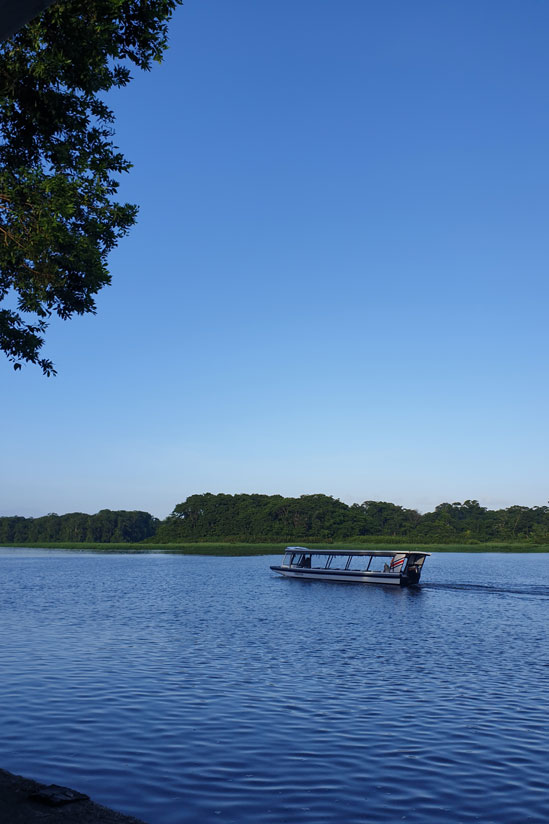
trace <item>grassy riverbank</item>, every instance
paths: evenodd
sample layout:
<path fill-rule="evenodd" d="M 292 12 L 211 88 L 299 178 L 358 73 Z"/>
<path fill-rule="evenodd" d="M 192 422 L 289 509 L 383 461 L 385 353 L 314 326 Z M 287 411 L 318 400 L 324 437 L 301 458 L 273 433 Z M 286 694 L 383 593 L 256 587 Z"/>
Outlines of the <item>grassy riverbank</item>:
<path fill-rule="evenodd" d="M 95 551 L 117 553 L 146 553 L 163 552 L 194 555 L 229 556 L 245 556 L 281 554 L 286 547 L 286 543 L 216 543 L 212 542 L 160 544 L 146 543 L 73 543 L 69 542 L 53 543 L 23 543 L 1 544 L 0 547 L 25 548 L 60 549 L 83 551 Z M 504 543 L 446 544 L 390 543 L 385 539 L 376 543 L 374 539 L 364 543 L 309 543 L 305 545 L 311 549 L 319 548 L 374 549 L 381 549 L 406 551 L 415 549 L 430 552 L 505 553 L 542 553 L 549 552 L 549 545 L 524 542 Z"/>

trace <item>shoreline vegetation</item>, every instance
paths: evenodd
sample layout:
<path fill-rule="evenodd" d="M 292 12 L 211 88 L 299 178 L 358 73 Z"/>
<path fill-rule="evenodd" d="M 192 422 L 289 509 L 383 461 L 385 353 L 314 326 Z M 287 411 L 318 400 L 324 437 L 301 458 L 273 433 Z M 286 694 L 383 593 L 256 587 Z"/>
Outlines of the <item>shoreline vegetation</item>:
<path fill-rule="evenodd" d="M 220 556 L 253 556 L 282 554 L 288 543 L 219 543 L 209 542 L 160 544 L 148 543 L 47 542 L 27 542 L 25 543 L 0 543 L 0 547 L 18 549 L 26 548 L 67 550 L 84 552 L 89 551 L 111 553 L 144 554 L 165 553 L 189 555 Z M 379 541 L 374 539 L 367 542 L 356 542 L 348 543 L 343 541 L 324 543 L 306 542 L 308 549 L 328 549 L 338 547 L 348 549 L 361 549 L 370 548 L 407 551 L 418 550 L 435 553 L 465 552 L 470 553 L 549 553 L 549 544 L 536 544 L 528 542 L 499 543 L 493 542 L 469 544 L 465 543 L 447 544 L 427 544 Z"/>
<path fill-rule="evenodd" d="M 120 549 L 130 551 L 162 550 L 206 554 L 265 554 L 282 551 L 286 545 L 362 547 L 366 546 L 428 548 L 438 551 L 549 551 L 549 506 L 528 507 L 516 505 L 497 510 L 489 510 L 474 500 L 440 504 L 431 512 L 421 513 L 389 502 L 371 501 L 348 505 L 330 496 L 319 494 L 289 498 L 278 495 L 248 494 L 234 495 L 205 493 L 192 495 L 176 506 L 168 517 L 161 520 L 144 511 L 116 511 L 104 509 L 93 515 L 77 512 L 60 515 L 53 513 L 35 518 L 16 516 L 0 516 L 0 545 L 76 549 Z"/>

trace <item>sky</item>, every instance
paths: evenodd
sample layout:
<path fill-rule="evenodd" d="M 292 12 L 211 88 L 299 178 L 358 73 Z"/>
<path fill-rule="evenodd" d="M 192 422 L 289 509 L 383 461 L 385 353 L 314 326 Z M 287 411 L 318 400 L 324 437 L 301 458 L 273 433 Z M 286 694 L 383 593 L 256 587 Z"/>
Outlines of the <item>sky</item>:
<path fill-rule="evenodd" d="M 348 503 L 382 499 L 427 512 L 442 502 L 476 499 L 489 508 L 546 505 L 549 498 L 548 263 L 548 4 L 542 0 L 313 0 L 186 0 L 173 18 L 165 61 L 108 98 L 117 115 L 115 142 L 135 166 L 122 182 L 120 199 L 140 204 L 138 223 L 109 258 L 113 284 L 98 295 L 98 315 L 52 322 L 42 354 L 55 362 L 58 377 L 46 378 L 32 365 L 17 371 L 0 359 L 0 420 L 4 434 L 0 476 L 0 515 L 37 516 L 52 512 L 142 509 L 161 518 L 194 493 L 330 494 Z"/>

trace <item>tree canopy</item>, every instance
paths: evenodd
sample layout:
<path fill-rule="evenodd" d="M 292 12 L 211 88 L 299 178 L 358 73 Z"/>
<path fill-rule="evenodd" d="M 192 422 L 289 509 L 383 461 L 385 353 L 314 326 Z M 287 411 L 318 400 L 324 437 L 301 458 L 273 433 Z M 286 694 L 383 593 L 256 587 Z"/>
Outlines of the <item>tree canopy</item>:
<path fill-rule="evenodd" d="M 0 47 L 0 306 L 0 347 L 17 370 L 23 361 L 36 364 L 48 375 L 56 372 L 51 361 L 40 354 L 49 318 L 54 314 L 65 320 L 76 314 L 95 313 L 95 296 L 111 279 L 107 264 L 108 254 L 136 221 L 137 206 L 114 201 L 120 174 L 132 167 L 112 142 L 114 115 L 101 96 L 113 88 L 125 86 L 131 79 L 131 65 L 148 71 L 154 61 L 160 62 L 167 43 L 167 23 L 180 0 L 59 0 Z"/>
<path fill-rule="evenodd" d="M 321 494 L 303 495 L 298 498 L 260 494 L 219 494 L 205 493 L 192 495 L 176 506 L 170 516 L 161 522 L 147 513 L 103 510 L 96 514 L 72 513 L 65 515 L 52 514 L 38 518 L 26 518 L 18 516 L 0 517 L 0 543 L 54 541 L 131 542 L 145 540 L 153 543 L 202 542 L 286 542 L 291 543 L 345 541 L 353 543 L 369 542 L 466 543 L 527 541 L 544 544 L 549 543 L 549 506 L 529 507 L 515 505 L 505 509 L 489 510 L 474 500 L 440 504 L 433 512 L 420 513 L 393 503 L 370 500 L 350 506 L 330 496 Z"/>
<path fill-rule="evenodd" d="M 191 496 L 175 507 L 171 515 L 159 524 L 154 540 L 160 542 L 191 541 L 195 540 L 282 541 L 292 542 L 338 540 L 395 540 L 436 543 L 532 540 L 544 543 L 549 540 L 549 506 L 529 507 L 514 506 L 500 510 L 488 510 L 474 500 L 440 504 L 434 511 L 423 514 L 390 502 L 368 500 L 360 504 L 348 505 L 330 496 L 319 494 L 288 498 L 279 495 L 239 494 L 235 495 L 206 493 Z"/>
<path fill-rule="evenodd" d="M 61 515 L 54 513 L 37 518 L 26 518 L 19 516 L 0 517 L 0 543 L 49 542 L 61 542 L 66 541 L 77 542 L 139 542 L 155 534 L 158 524 L 157 519 L 143 511 L 120 511 L 102 510 L 94 515 L 78 512 Z"/>

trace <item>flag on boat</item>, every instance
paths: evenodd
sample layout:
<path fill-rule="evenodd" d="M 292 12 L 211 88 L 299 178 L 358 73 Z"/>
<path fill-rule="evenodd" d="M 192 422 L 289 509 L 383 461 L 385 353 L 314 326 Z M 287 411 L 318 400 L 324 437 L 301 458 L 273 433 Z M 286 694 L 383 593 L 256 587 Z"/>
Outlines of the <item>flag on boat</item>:
<path fill-rule="evenodd" d="M 393 557 L 390 564 L 390 571 L 395 572 L 401 572 L 406 556 L 405 554 L 398 554 Z"/>

